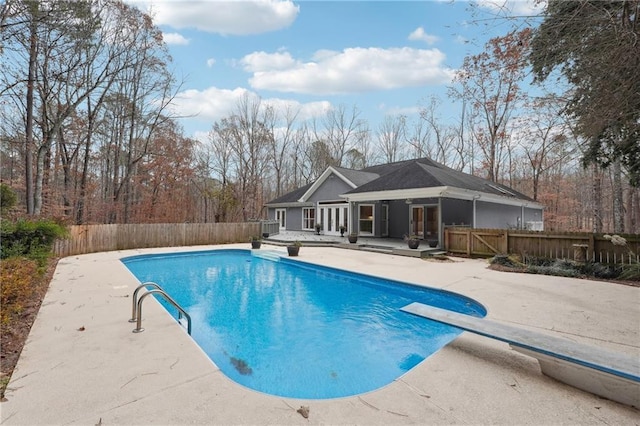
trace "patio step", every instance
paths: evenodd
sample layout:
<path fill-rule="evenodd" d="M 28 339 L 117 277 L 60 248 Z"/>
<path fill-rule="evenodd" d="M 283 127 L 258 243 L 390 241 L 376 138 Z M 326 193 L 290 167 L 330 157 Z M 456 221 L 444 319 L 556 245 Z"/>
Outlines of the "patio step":
<path fill-rule="evenodd" d="M 373 252 L 377 252 L 381 253 L 390 254 L 394 251 L 392 247 L 381 246 L 369 245 L 361 245 L 359 249 Z"/>

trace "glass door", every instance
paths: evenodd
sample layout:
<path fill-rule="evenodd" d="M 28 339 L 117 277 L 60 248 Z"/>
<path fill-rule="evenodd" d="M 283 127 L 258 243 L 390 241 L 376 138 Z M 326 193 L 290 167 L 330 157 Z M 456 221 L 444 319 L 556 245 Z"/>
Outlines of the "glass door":
<path fill-rule="evenodd" d="M 359 235 L 374 235 L 374 205 L 370 204 L 361 204 L 359 207 L 359 214 L 358 223 L 359 227 L 358 232 Z"/>
<path fill-rule="evenodd" d="M 285 230 L 286 228 L 286 209 L 276 209 L 275 212 L 275 218 L 279 223 L 279 229 L 281 230 Z"/>
<path fill-rule="evenodd" d="M 339 205 L 325 205 L 320 208 L 320 221 L 322 224 L 322 230 L 325 235 L 340 235 L 340 226 L 345 225 L 346 227 L 347 219 L 348 207 L 345 207 L 343 203 Z"/>
<path fill-rule="evenodd" d="M 415 235 L 421 238 L 424 238 L 424 206 L 411 206 L 410 221 L 410 226 L 411 234 Z"/>

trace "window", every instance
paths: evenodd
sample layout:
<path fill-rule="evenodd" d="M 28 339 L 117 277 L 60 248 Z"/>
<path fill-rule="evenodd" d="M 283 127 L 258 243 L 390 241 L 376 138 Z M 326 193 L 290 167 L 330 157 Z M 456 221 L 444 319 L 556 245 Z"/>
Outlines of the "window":
<path fill-rule="evenodd" d="M 304 208 L 302 209 L 303 217 L 302 229 L 309 230 L 313 230 L 315 225 L 315 208 Z"/>

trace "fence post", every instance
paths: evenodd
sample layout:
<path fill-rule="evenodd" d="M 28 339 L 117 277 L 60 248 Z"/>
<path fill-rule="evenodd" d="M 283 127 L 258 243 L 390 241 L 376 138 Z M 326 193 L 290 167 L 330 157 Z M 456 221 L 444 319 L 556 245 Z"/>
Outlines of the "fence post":
<path fill-rule="evenodd" d="M 503 249 L 503 253 L 508 254 L 509 252 L 509 247 L 508 243 L 509 239 L 509 231 L 508 229 L 504 231 Z"/>
<path fill-rule="evenodd" d="M 471 229 L 468 229 L 466 233 L 467 237 L 467 256 L 471 256 L 471 240 L 472 236 L 471 235 Z"/>
<path fill-rule="evenodd" d="M 443 250 L 445 250 L 446 251 L 449 246 L 449 237 L 450 239 L 449 229 L 446 227 L 444 227 L 444 235 Z"/>

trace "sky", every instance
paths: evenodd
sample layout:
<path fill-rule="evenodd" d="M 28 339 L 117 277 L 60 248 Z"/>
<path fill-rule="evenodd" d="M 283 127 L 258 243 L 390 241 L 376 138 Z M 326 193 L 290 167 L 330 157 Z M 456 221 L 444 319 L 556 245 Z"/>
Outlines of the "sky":
<path fill-rule="evenodd" d="M 505 34 L 511 24 L 495 16 L 506 9 L 510 15 L 534 15 L 541 8 L 535 6 L 535 0 L 488 0 L 466 1 L 453 0 L 395 1 L 181 0 L 127 0 L 131 4 L 150 13 L 162 32 L 174 61 L 171 66 L 177 79 L 181 84 L 174 107 L 187 136 L 203 140 L 215 122 L 231 114 L 242 95 L 258 96 L 263 104 L 273 105 L 282 112 L 288 107 L 299 112 L 299 119 L 321 118 L 329 108 L 358 108 L 359 117 L 368 121 L 370 129 L 375 132 L 387 115 L 403 114 L 410 120 L 418 118 L 420 108 L 426 105 L 433 95 L 443 99 L 439 113 L 444 121 L 453 120 L 460 108 L 446 98 L 447 88 L 466 55 L 479 53 L 489 38 Z"/>

